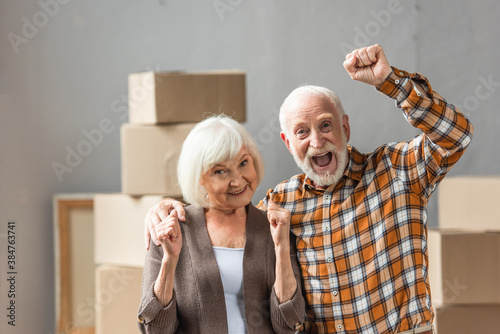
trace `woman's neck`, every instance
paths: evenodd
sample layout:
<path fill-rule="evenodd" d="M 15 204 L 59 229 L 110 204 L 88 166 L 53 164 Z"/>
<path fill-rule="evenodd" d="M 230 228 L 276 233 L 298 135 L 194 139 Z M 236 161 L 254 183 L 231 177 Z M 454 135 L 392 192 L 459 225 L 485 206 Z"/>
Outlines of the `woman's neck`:
<path fill-rule="evenodd" d="M 245 234 L 247 215 L 246 208 L 242 207 L 234 210 L 222 210 L 211 208 L 205 210 L 205 215 L 208 233 L 213 246 L 219 247 L 238 248 L 244 248 L 245 242 Z"/>
<path fill-rule="evenodd" d="M 242 207 L 234 209 L 235 208 L 219 208 L 211 207 L 207 209 L 205 209 L 205 216 L 213 218 L 219 220 L 225 220 L 227 219 L 232 220 L 237 219 L 243 217 L 246 219 L 246 207 Z"/>

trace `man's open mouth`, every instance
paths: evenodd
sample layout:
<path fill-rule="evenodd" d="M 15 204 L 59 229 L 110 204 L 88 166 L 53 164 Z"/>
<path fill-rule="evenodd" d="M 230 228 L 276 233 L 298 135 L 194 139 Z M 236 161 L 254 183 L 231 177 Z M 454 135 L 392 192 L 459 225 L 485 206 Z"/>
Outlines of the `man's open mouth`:
<path fill-rule="evenodd" d="M 324 167 L 328 165 L 331 162 L 332 158 L 332 153 L 330 152 L 326 152 L 312 157 L 313 162 L 320 167 Z"/>

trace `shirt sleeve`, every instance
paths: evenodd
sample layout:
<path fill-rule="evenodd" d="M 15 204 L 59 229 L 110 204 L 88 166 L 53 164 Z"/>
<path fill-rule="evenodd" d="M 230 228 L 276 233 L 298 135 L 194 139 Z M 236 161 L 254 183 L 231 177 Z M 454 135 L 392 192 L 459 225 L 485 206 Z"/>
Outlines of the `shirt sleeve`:
<path fill-rule="evenodd" d="M 256 207 L 257 208 L 262 211 L 266 212 L 267 210 L 267 206 L 265 205 L 265 201 L 267 204 L 267 198 L 265 198 L 261 200 L 260 201 Z"/>
<path fill-rule="evenodd" d="M 436 186 L 451 168 L 455 165 L 470 143 L 473 135 L 473 128 L 471 123 L 460 110 L 448 102 L 437 93 L 433 91 L 427 78 L 418 73 L 409 73 L 393 67 L 393 71 L 385 81 L 378 89 L 382 93 L 395 100 L 396 106 L 402 109 L 404 116 L 411 125 L 421 130 L 422 134 L 407 142 L 388 144 L 388 150 L 393 168 L 400 179 L 411 187 L 413 191 L 423 197 L 429 198 Z"/>
<path fill-rule="evenodd" d="M 143 271 L 142 294 L 141 302 L 138 313 L 138 325 L 141 332 L 145 334 L 175 333 L 178 324 L 177 317 L 177 307 L 175 289 L 172 298 L 169 304 L 165 307 L 159 302 L 154 293 L 154 285 L 160 270 L 162 255 L 160 247 L 151 242 L 150 247 L 146 254 L 145 266 Z"/>

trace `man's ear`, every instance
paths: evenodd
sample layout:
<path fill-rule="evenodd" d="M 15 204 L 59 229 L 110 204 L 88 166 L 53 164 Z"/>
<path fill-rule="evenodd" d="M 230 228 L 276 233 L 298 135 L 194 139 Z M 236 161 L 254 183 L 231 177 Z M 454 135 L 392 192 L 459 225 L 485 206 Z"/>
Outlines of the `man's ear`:
<path fill-rule="evenodd" d="M 291 154 L 292 152 L 290 148 L 290 144 L 289 141 L 284 132 L 281 132 L 280 135 L 281 138 L 285 144 L 287 148 L 290 152 Z"/>
<path fill-rule="evenodd" d="M 344 115 L 342 118 L 342 125 L 344 132 L 344 133 L 346 137 L 346 142 L 349 142 L 350 138 L 350 130 L 349 119 L 348 115 Z"/>

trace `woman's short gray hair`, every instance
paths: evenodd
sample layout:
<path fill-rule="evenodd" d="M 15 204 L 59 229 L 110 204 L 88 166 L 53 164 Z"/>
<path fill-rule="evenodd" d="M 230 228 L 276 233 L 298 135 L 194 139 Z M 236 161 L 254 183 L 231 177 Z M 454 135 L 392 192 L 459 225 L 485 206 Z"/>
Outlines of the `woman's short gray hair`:
<path fill-rule="evenodd" d="M 179 184 L 185 201 L 194 205 L 207 208 L 211 205 L 207 200 L 207 193 L 204 187 L 200 183 L 201 177 L 210 169 L 219 163 L 235 158 L 242 148 L 246 148 L 253 159 L 253 163 L 257 174 L 257 187 L 260 183 L 264 175 L 264 165 L 262 157 L 253 139 L 243 126 L 231 118 L 225 115 L 216 115 L 208 118 L 196 124 L 184 141 L 178 163 L 177 171 Z"/>
<path fill-rule="evenodd" d="M 317 95 L 321 95 L 329 98 L 338 114 L 341 120 L 345 113 L 341 101 L 338 95 L 332 91 L 324 87 L 311 85 L 304 85 L 298 87 L 291 92 L 285 99 L 280 108 L 279 118 L 280 122 L 281 130 L 288 136 L 288 128 L 286 120 L 286 112 L 284 109 L 286 102 L 299 95 L 306 94 Z"/>

